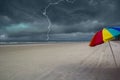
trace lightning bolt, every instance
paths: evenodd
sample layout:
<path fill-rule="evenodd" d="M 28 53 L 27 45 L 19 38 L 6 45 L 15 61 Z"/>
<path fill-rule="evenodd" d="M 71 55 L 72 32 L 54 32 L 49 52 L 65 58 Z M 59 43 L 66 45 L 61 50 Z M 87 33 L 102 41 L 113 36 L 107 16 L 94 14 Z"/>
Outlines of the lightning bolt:
<path fill-rule="evenodd" d="M 50 6 L 59 4 L 60 2 L 65 1 L 71 3 L 73 3 L 77 0 L 59 0 L 53 3 L 54 2 L 52 2 L 47 5 L 44 9 L 42 14 L 45 16 L 48 22 L 48 26 L 47 29 L 48 27 L 47 36 L 47 40 L 46 38 L 47 42 L 50 38 L 49 39 L 49 34 L 51 30 L 52 24 L 51 20 L 50 20 L 48 15 L 47 14 L 47 10 Z"/>

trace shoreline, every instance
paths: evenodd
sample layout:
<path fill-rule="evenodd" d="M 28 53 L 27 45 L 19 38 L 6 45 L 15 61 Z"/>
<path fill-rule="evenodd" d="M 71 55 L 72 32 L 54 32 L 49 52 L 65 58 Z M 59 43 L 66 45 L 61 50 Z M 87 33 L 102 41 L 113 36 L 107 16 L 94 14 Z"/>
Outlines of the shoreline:
<path fill-rule="evenodd" d="M 63 44 L 76 43 L 89 43 L 89 41 L 84 41 L 74 42 L 70 42 L 66 41 L 68 42 L 15 42 L 5 43 L 7 42 L 3 43 L 0 43 L 0 47 L 2 45 L 31 45 L 44 44 Z"/>

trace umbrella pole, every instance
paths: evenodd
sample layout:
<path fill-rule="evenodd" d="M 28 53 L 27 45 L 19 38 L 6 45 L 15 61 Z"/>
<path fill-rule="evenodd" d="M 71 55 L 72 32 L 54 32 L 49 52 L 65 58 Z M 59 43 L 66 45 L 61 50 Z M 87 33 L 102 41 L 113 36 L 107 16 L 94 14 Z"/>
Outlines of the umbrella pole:
<path fill-rule="evenodd" d="M 117 69 L 118 67 L 115 56 L 111 45 L 110 42 L 108 42 L 110 47 L 113 58 L 116 66 Z"/>

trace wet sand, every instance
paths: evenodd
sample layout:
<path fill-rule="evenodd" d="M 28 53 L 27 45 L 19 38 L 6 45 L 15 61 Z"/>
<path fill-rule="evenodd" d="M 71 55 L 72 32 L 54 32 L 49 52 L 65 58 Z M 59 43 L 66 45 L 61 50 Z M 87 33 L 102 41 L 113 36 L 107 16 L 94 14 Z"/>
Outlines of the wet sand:
<path fill-rule="evenodd" d="M 113 57 L 111 53 L 109 45 L 107 43 L 94 47 L 89 47 L 87 42 L 83 42 L 85 43 L 56 43 L 42 44 L 38 44 L 18 45 L 0 45 L 0 80 L 120 80 L 120 73 L 119 69 L 120 61 L 120 43 L 116 42 L 111 42 L 112 47 L 116 58 L 118 67 L 116 67 L 114 62 Z"/>

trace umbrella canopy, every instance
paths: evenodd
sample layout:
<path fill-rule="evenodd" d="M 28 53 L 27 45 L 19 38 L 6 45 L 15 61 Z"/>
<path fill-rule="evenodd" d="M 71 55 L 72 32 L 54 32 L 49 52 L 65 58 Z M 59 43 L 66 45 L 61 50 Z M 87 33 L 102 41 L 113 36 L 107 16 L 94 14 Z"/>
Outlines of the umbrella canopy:
<path fill-rule="evenodd" d="M 114 26 L 110 27 L 104 28 L 96 33 L 93 37 L 89 45 L 92 47 L 103 43 L 106 42 L 107 42 L 119 36 L 120 34 L 120 26 Z"/>

